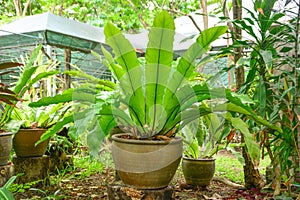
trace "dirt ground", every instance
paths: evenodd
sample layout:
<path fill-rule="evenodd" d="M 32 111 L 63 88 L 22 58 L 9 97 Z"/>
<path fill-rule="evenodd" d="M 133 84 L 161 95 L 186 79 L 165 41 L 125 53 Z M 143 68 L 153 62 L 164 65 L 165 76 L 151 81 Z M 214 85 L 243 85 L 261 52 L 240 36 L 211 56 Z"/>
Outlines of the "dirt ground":
<path fill-rule="evenodd" d="M 61 180 L 58 184 L 51 186 L 43 186 L 38 188 L 41 190 L 29 190 L 15 195 L 15 199 L 75 199 L 73 200 L 90 199 L 94 200 L 103 199 L 109 199 L 107 189 L 107 185 L 114 183 L 114 169 L 107 168 L 100 174 L 94 174 L 83 179 L 76 178 Z M 250 190 L 246 190 L 242 188 L 234 188 L 228 185 L 218 181 L 213 181 L 209 187 L 203 188 L 193 187 L 186 185 L 183 177 L 181 173 L 177 173 L 170 185 L 173 190 L 172 198 L 185 200 L 198 199 L 272 199 L 272 192 L 262 192 L 256 189 Z M 80 173 L 80 171 L 74 171 L 68 173 Z"/>
<path fill-rule="evenodd" d="M 108 191 L 108 187 L 112 185 L 119 185 L 120 183 L 115 181 L 115 170 L 111 167 L 104 167 L 102 173 L 95 173 L 89 176 L 82 176 L 85 170 L 79 168 L 68 171 L 62 176 L 55 175 L 50 177 L 51 181 L 55 179 L 55 184 L 39 183 L 35 187 L 34 185 L 27 188 L 21 188 L 25 191 L 16 192 L 14 196 L 16 200 L 41 199 L 91 200 L 109 200 Z M 293 199 L 284 197 L 280 198 L 273 198 L 273 194 L 271 190 L 264 190 L 264 191 L 257 189 L 246 190 L 242 185 L 235 184 L 229 181 L 229 183 L 224 183 L 224 178 L 215 178 L 207 188 L 193 187 L 185 184 L 185 180 L 181 171 L 181 167 L 179 167 L 174 177 L 169 186 L 172 190 L 172 199 L 177 200 L 196 200 L 200 199 L 209 200 L 217 200 L 221 199 L 228 200 L 236 200 L 234 199 L 249 200 L 288 199 Z M 227 153 L 228 152 L 224 152 L 228 157 Z M 105 166 L 111 166 L 110 164 Z M 72 177 L 74 178 L 67 178 Z"/>

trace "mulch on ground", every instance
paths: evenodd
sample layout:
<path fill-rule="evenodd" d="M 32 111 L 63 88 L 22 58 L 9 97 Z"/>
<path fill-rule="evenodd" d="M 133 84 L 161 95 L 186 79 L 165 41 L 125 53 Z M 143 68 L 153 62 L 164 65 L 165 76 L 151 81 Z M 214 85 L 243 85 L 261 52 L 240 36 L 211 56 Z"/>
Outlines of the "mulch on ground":
<path fill-rule="evenodd" d="M 74 177 L 69 179 L 63 179 L 54 185 L 48 186 L 43 185 L 39 186 L 39 190 L 33 189 L 25 190 L 27 191 L 15 194 L 15 199 L 72 199 L 76 200 L 87 199 L 95 200 L 102 199 L 108 199 L 107 186 L 115 182 L 115 174 L 114 170 L 110 168 L 106 168 L 102 173 L 94 174 L 88 177 L 82 178 L 78 178 Z M 235 188 L 218 181 L 212 181 L 211 185 L 208 188 L 194 187 L 185 184 L 182 174 L 177 173 L 174 178 L 174 179 L 170 185 L 173 189 L 173 199 L 190 200 L 195 199 L 233 199 L 272 199 L 272 192 L 263 192 L 257 189 L 247 190 L 243 188 Z M 68 172 L 73 173 L 80 174 L 80 170 L 75 172 Z M 50 178 L 56 178 L 54 176 Z"/>

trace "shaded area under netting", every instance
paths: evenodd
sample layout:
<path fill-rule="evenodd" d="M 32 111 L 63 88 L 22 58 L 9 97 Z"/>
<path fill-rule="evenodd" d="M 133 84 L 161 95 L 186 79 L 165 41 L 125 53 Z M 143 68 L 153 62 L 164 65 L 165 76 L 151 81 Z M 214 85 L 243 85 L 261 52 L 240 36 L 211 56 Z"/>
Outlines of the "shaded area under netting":
<path fill-rule="evenodd" d="M 65 49 L 69 49 L 71 52 L 71 66 L 78 66 L 80 69 L 89 74 L 101 78 L 110 79 L 110 74 L 105 66 L 90 53 L 91 49 L 99 53 L 100 53 L 100 47 L 104 42 L 104 38 L 103 29 L 55 15 L 49 12 L 47 13 L 25 17 L 8 24 L 4 25 L 0 28 L 0 61 L 3 62 L 15 61 L 23 57 L 27 57 L 34 48 L 39 44 L 43 44 L 45 57 L 49 59 L 60 61 L 59 70 L 63 71 L 65 63 Z M 1 81 L 10 83 L 14 81 L 12 77 L 8 74 L 1 76 Z"/>

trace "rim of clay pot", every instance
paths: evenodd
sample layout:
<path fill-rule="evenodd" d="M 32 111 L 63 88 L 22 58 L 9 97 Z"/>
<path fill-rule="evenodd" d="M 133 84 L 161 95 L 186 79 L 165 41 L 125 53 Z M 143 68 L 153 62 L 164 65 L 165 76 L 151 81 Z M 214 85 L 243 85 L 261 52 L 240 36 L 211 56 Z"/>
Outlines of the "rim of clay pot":
<path fill-rule="evenodd" d="M 45 128 L 21 128 L 18 130 L 26 131 L 39 130 L 48 130 Z"/>
<path fill-rule="evenodd" d="M 0 134 L 0 138 L 2 136 L 7 136 L 12 135 L 12 132 L 1 132 Z"/>
<path fill-rule="evenodd" d="M 168 141 L 166 140 L 146 140 L 130 139 L 120 138 L 120 137 L 125 135 L 126 136 L 131 136 L 130 134 L 122 133 L 120 134 L 115 134 L 111 136 L 111 139 L 114 141 L 125 143 L 134 144 L 141 144 L 145 145 L 158 144 L 158 143 L 161 144 L 178 143 L 182 141 L 182 138 L 179 137 L 171 138 L 172 139 Z"/>
<path fill-rule="evenodd" d="M 198 161 L 196 160 L 203 161 L 213 161 L 216 159 L 214 157 L 200 158 L 190 158 L 183 156 L 184 161 L 185 160 Z"/>

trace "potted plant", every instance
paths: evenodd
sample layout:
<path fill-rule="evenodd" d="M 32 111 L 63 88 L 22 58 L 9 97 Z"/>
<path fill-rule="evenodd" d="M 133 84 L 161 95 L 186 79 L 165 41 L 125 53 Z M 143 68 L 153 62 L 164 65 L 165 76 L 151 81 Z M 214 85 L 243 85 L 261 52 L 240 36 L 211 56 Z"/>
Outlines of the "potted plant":
<path fill-rule="evenodd" d="M 182 130 L 182 134 L 185 144 L 184 156 L 182 162 L 183 173 L 187 184 L 205 187 L 209 185 L 214 175 L 215 167 L 215 158 L 213 157 L 219 150 L 228 149 L 235 152 L 234 147 L 246 146 L 251 160 L 255 161 L 259 161 L 260 157 L 260 149 L 259 145 L 255 140 L 250 131 L 248 126 L 240 117 L 237 113 L 244 114 L 242 109 L 233 109 L 228 107 L 226 108 L 227 103 L 209 101 L 211 102 L 202 101 L 199 106 L 203 110 L 211 110 L 211 112 L 202 113 L 201 117 L 186 125 Z M 237 144 L 231 144 L 232 139 L 237 134 L 242 134 L 245 142 Z M 266 126 L 274 128 L 280 131 L 279 128 L 270 124 L 266 123 L 259 118 L 252 118 L 251 115 L 247 115 L 254 121 L 259 124 L 264 123 Z M 249 102 L 247 103 L 253 102 L 246 96 L 244 96 L 244 103 Z"/>
<path fill-rule="evenodd" d="M 57 132 L 66 124 L 72 121 L 72 116 L 73 114 L 71 110 L 72 106 L 66 103 L 54 104 L 43 107 L 33 108 L 28 105 L 30 103 L 28 100 L 29 94 L 24 96 L 24 100 L 21 105 L 14 109 L 11 115 L 11 119 L 8 125 L 15 133 L 13 140 L 13 147 L 17 157 L 28 157 L 43 156 L 45 153 L 49 143 L 50 138 L 40 143 L 36 144 L 44 133 L 53 131 Z"/>
<path fill-rule="evenodd" d="M 173 45 L 175 30 L 174 21 L 167 11 L 163 11 L 155 17 L 153 25 L 149 31 L 148 42 L 144 60 L 139 60 L 133 47 L 130 43 L 113 24 L 107 23 L 104 28 L 106 43 L 111 47 L 114 57 L 103 46 L 102 51 L 105 57 L 105 63 L 117 80 L 118 86 L 115 90 L 102 96 L 98 107 L 99 113 L 99 125 L 102 129 L 102 134 L 107 134 L 115 127 L 121 128 L 124 133 L 112 135 L 112 154 L 116 170 L 124 184 L 138 188 L 147 189 L 162 188 L 167 186 L 171 180 L 177 168 L 182 156 L 182 141 L 175 136 L 185 125 L 201 116 L 215 111 L 219 112 L 223 111 L 238 112 L 245 115 L 259 123 L 270 126 L 266 121 L 258 117 L 250 108 L 246 97 L 231 93 L 230 89 L 218 88 L 211 88 L 205 83 L 199 83 L 190 80 L 195 76 L 196 62 L 202 55 L 210 49 L 210 44 L 227 31 L 227 26 L 218 26 L 202 31 L 196 41 L 178 60 L 174 61 Z M 211 108 L 194 106 L 207 99 L 227 99 L 224 103 Z M 231 122 L 233 126 L 247 134 L 246 141 L 251 141 L 251 134 L 245 130 L 241 119 L 237 117 L 232 117 Z M 223 118 L 230 119 L 230 113 L 225 113 Z M 257 152 L 255 148 L 250 150 L 251 155 Z"/>
<path fill-rule="evenodd" d="M 183 128 L 182 132 L 184 139 L 184 154 L 182 162 L 182 169 L 186 184 L 191 185 L 195 185 L 205 187 L 209 185 L 214 175 L 215 169 L 215 159 L 213 156 L 216 151 L 215 148 L 216 144 L 215 138 L 213 138 L 209 131 L 209 129 L 205 123 L 204 117 L 200 117 Z"/>
<path fill-rule="evenodd" d="M 43 64 L 45 63 L 40 63 L 42 45 L 39 45 L 33 52 L 30 57 L 28 61 L 25 62 L 24 66 L 21 70 L 20 76 L 14 86 L 12 90 L 17 96 L 22 97 L 22 101 L 19 101 L 19 104 L 13 107 L 8 104 L 5 105 L 2 111 L 0 121 L 0 125 L 5 128 L 5 129 L 15 133 L 13 141 L 18 140 L 19 136 L 17 132 L 20 127 L 29 127 L 30 123 L 36 120 L 33 124 L 37 126 L 46 127 L 53 125 L 49 131 L 58 131 L 69 120 L 62 120 L 65 115 L 63 105 L 58 105 L 52 107 L 49 111 L 51 113 L 47 113 L 47 109 L 43 110 L 39 110 L 29 109 L 28 104 L 30 103 L 33 86 L 36 83 L 48 77 L 58 74 L 58 70 L 52 70 L 55 68 L 55 64 L 51 63 Z M 28 134 L 25 138 L 21 139 L 21 143 L 23 143 L 25 139 L 34 138 L 33 134 Z M 60 122 L 54 125 L 53 121 Z M 14 100 L 12 101 L 15 103 L 18 101 Z M 16 149 L 17 145 L 14 145 L 15 150 Z M 44 122 L 43 124 L 39 122 Z M 61 110 L 61 112 L 57 111 Z M 61 114 L 62 116 L 58 116 Z M 52 120 L 50 123 L 50 119 Z M 50 116 L 48 115 L 53 114 Z"/>
<path fill-rule="evenodd" d="M 174 136 L 184 123 L 188 123 L 193 118 L 197 118 L 199 113 L 198 109 L 193 110 L 191 106 L 197 101 L 196 92 L 202 92 L 210 95 L 208 90 L 204 92 L 206 86 L 199 86 L 197 91 L 188 80 L 195 70 L 195 60 L 209 49 L 210 43 L 226 32 L 227 27 L 222 26 L 212 28 L 203 32 L 197 40 L 187 51 L 179 61 L 174 61 L 173 45 L 175 30 L 174 21 L 167 11 L 163 11 L 155 17 L 153 25 L 149 33 L 149 39 L 144 61 L 139 61 L 134 48 L 129 42 L 113 24 L 109 23 L 105 25 L 104 31 L 106 42 L 113 50 L 114 58 L 106 49 L 102 48 L 106 64 L 116 78 L 119 87 L 106 98 L 99 112 L 99 120 L 101 128 L 107 134 L 114 126 L 123 129 L 123 134 L 116 134 L 112 136 L 112 154 L 116 170 L 123 183 L 141 189 L 154 189 L 166 187 L 173 177 L 181 160 L 182 154 L 182 139 Z"/>
<path fill-rule="evenodd" d="M 228 139 L 224 145 L 224 138 L 231 137 L 230 133 L 232 133 L 222 118 L 215 113 L 210 113 L 199 118 L 195 120 L 183 128 L 182 133 L 184 140 L 184 154 L 182 162 L 182 168 L 184 177 L 188 185 L 193 185 L 205 187 L 210 185 L 210 183 L 213 178 L 215 170 L 215 158 L 213 157 L 218 151 L 226 148 L 229 142 Z M 254 145 L 257 151 L 259 146 Z M 257 155 L 253 155 L 254 158 Z"/>
<path fill-rule="evenodd" d="M 0 166 L 2 165 L 6 165 L 8 162 L 10 154 L 12 147 L 12 132 L 8 132 L 5 130 L 3 130 L 3 125 L 0 131 Z M 20 100 L 19 99 L 16 94 L 3 83 L 0 83 L 0 103 L 1 101 L 0 107 L 1 109 L 0 114 L 0 118 L 1 118 L 6 115 L 5 114 L 5 107 L 14 107 L 16 102 Z M 1 63 L 0 66 L 0 70 L 5 70 L 9 68 L 20 66 L 23 65 L 20 63 L 10 62 L 8 63 Z M 0 73 L 0 75 L 6 74 L 9 72 L 7 71 Z"/>

